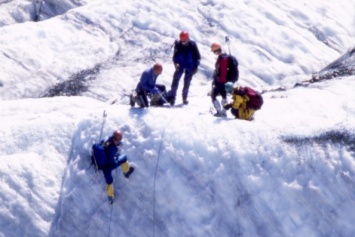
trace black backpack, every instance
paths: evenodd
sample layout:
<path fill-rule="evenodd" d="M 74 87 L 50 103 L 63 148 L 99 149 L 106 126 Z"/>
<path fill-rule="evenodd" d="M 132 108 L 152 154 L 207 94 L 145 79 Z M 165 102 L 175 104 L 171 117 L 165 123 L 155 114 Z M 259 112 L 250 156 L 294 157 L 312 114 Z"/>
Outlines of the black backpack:
<path fill-rule="evenodd" d="M 227 57 L 228 59 L 228 63 L 227 80 L 228 82 L 232 82 L 235 83 L 239 78 L 239 73 L 238 66 L 239 64 L 237 59 L 232 55 L 228 55 Z"/>

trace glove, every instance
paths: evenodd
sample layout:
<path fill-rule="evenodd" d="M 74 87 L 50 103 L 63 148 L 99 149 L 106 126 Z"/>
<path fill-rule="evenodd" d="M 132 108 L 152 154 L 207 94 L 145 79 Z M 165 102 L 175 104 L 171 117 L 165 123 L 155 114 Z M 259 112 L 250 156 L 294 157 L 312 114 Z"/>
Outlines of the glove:
<path fill-rule="evenodd" d="M 231 104 L 224 104 L 223 106 L 225 110 L 229 110 L 232 106 Z"/>
<path fill-rule="evenodd" d="M 175 64 L 175 68 L 176 70 L 179 69 L 180 64 L 179 66 L 179 64 Z"/>
<path fill-rule="evenodd" d="M 152 94 L 160 94 L 160 90 L 156 87 L 154 87 L 151 91 Z"/>

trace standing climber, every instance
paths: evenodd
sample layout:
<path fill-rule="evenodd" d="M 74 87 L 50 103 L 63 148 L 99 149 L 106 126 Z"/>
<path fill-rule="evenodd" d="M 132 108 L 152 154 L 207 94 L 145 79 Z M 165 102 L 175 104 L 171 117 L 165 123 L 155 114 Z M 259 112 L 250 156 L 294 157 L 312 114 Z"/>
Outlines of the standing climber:
<path fill-rule="evenodd" d="M 180 39 L 178 42 L 176 39 L 174 46 L 173 62 L 175 67 L 175 71 L 173 76 L 173 80 L 171 85 L 171 89 L 168 94 L 170 104 L 175 105 L 176 95 L 180 79 L 184 73 L 184 83 L 182 93 L 182 98 L 183 104 L 187 105 L 188 103 L 187 96 L 188 98 L 189 89 L 190 85 L 193 75 L 197 72 L 199 64 L 201 59 L 199 51 L 197 45 L 194 41 L 189 38 L 189 33 L 186 31 L 182 31 L 180 34 Z"/>
<path fill-rule="evenodd" d="M 212 102 L 216 110 L 216 112 L 213 116 L 220 117 L 226 117 L 226 111 L 223 107 L 223 105 L 227 103 L 227 99 L 226 95 L 227 95 L 225 88 L 225 83 L 227 83 L 228 58 L 227 54 L 222 52 L 221 44 L 217 43 L 212 43 L 211 46 L 211 50 L 214 54 L 218 56 L 216 61 L 215 64 L 215 68 L 213 76 L 212 89 L 211 96 Z M 221 103 L 217 100 L 217 96 L 219 96 L 219 94 L 222 98 Z"/>

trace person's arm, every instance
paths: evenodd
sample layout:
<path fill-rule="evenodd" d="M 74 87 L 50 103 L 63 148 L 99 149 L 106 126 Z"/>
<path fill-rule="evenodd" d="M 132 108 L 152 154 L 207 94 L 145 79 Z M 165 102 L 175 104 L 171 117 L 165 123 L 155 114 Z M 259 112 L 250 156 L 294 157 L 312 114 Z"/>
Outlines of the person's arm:
<path fill-rule="evenodd" d="M 195 68 L 193 69 L 197 69 L 200 64 L 201 56 L 198 48 L 196 43 L 194 41 L 193 48 L 193 56 L 195 63 Z"/>

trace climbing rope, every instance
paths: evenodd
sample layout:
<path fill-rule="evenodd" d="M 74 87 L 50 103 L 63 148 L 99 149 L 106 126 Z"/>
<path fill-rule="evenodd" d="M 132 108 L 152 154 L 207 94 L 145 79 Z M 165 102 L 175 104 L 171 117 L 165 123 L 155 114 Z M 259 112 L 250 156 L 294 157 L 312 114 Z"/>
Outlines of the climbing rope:
<path fill-rule="evenodd" d="M 165 126 L 161 136 L 160 143 L 159 147 L 157 160 L 156 165 L 154 177 L 153 192 L 153 237 L 155 237 L 155 224 L 156 214 L 155 210 L 156 196 L 156 179 L 158 171 L 160 156 L 162 148 L 162 144 L 163 142 L 166 129 L 174 119 L 175 118 L 179 116 L 172 116 L 170 120 L 168 122 L 166 126 Z M 194 115 L 197 117 L 198 115 L 199 114 Z"/>
<path fill-rule="evenodd" d="M 161 140 L 160 138 L 160 143 L 158 153 L 157 161 L 155 169 L 154 179 L 153 190 L 153 237 L 155 236 L 155 212 L 156 194 L 156 180 L 159 163 L 162 146 L 163 141 L 166 129 L 170 124 L 176 116 L 172 116 L 170 120 L 169 120 L 162 133 Z"/>

